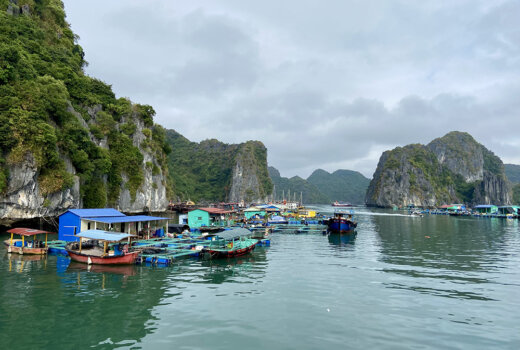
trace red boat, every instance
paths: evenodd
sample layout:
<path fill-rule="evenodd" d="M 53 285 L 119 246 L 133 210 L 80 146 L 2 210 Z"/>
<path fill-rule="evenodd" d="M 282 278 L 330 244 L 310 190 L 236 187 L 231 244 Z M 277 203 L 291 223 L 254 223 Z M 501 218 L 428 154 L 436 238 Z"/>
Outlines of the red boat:
<path fill-rule="evenodd" d="M 139 253 L 138 251 L 125 253 L 119 256 L 96 256 L 89 253 L 85 254 L 75 252 L 68 250 L 67 251 L 71 259 L 75 261 L 90 264 L 115 265 L 134 264 L 137 257 Z"/>
<path fill-rule="evenodd" d="M 26 254 L 38 255 L 42 255 L 46 254 L 48 249 L 47 244 L 47 235 L 51 232 L 27 228 L 14 228 L 7 231 L 9 233 L 11 233 L 11 238 L 3 242 L 7 247 L 8 253 L 15 253 L 23 255 Z M 45 234 L 45 241 L 37 239 L 37 235 L 41 234 Z M 15 234 L 21 236 L 21 239 L 15 239 L 13 238 Z M 32 236 L 32 240 L 28 239 Z"/>
<path fill-rule="evenodd" d="M 121 241 L 125 239 L 129 239 L 132 235 L 125 233 L 119 233 L 97 230 L 86 230 L 75 235 L 80 238 L 80 242 L 70 242 L 65 248 L 72 260 L 79 262 L 90 264 L 115 265 L 134 264 L 139 253 L 139 251 L 128 252 L 128 244 L 122 246 Z M 84 242 L 85 238 L 89 241 Z"/>

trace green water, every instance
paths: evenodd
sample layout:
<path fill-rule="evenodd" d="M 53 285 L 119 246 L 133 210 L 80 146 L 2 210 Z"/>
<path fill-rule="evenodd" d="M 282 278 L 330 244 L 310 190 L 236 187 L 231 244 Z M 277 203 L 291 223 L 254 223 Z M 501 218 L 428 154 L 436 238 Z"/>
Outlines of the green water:
<path fill-rule="evenodd" d="M 132 266 L 116 270 L 87 271 L 86 266 L 79 264 L 70 265 L 67 258 L 50 256 L 42 260 L 30 261 L 0 251 L 0 332 L 3 349 L 143 348 L 148 349 L 431 349 L 520 349 L 520 229 L 518 220 L 459 218 L 436 216 L 418 218 L 404 217 L 391 212 L 360 209 L 355 217 L 359 222 L 357 236 L 324 236 L 320 234 L 272 234 L 272 247 L 256 249 L 252 255 L 240 259 L 216 262 L 187 260 L 170 267 Z"/>

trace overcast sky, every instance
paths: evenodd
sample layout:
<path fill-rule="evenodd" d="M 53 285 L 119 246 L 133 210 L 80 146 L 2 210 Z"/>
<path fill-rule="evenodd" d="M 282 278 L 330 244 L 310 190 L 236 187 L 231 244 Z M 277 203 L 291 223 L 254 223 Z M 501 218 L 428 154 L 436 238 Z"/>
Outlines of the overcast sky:
<path fill-rule="evenodd" d="M 156 122 L 167 128 L 175 129 L 194 142 L 213 137 L 229 144 L 260 139 L 268 149 L 268 163 L 278 168 L 283 176 L 308 176 L 315 169 L 353 169 L 371 178 L 383 150 L 412 143 L 426 143 L 452 130 L 467 131 L 506 162 L 520 164 L 520 1 L 462 1 L 280 0 L 247 1 L 243 0 L 109 0 L 64 0 L 68 20 L 86 52 L 87 73 L 112 85 L 117 97 L 128 97 L 135 102 L 152 105 L 157 113 Z"/>

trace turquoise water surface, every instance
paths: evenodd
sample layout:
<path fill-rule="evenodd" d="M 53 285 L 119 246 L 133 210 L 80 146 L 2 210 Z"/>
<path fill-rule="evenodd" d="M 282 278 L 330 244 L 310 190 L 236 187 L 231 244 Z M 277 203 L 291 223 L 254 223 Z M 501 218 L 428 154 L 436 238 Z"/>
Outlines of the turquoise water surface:
<path fill-rule="evenodd" d="M 357 235 L 338 235 L 273 233 L 271 247 L 259 247 L 248 257 L 222 261 L 184 260 L 170 267 L 130 266 L 113 269 L 98 266 L 88 270 L 84 264 L 71 264 L 67 257 L 51 256 L 38 260 L 6 254 L 4 247 L 0 253 L 0 331 L 3 349 L 143 348 L 148 349 L 346 349 L 520 349 L 520 227 L 519 220 L 463 218 L 444 216 L 408 217 L 391 211 L 358 209 L 355 217 L 358 223 Z"/>

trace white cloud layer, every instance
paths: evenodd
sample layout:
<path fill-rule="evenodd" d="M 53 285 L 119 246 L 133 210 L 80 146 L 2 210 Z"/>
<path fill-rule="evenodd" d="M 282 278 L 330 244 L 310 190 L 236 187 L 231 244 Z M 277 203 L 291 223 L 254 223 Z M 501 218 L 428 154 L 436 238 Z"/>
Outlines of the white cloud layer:
<path fill-rule="evenodd" d="M 371 178 L 382 151 L 410 143 L 426 143 L 452 130 L 467 131 L 507 162 L 520 163 L 520 20 L 520 1 L 379 1 L 307 0 L 263 1 L 221 0 L 204 1 L 132 0 L 91 1 L 64 0 L 68 19 L 86 52 L 89 74 L 112 84 L 117 95 L 130 97 L 134 101 L 153 105 L 157 112 L 156 121 L 166 127 L 175 129 L 193 141 L 216 138 L 228 143 L 260 140 L 267 146 L 269 163 L 279 169 L 283 176 L 307 176 L 317 168 L 333 171 L 339 168 L 358 170 Z"/>

